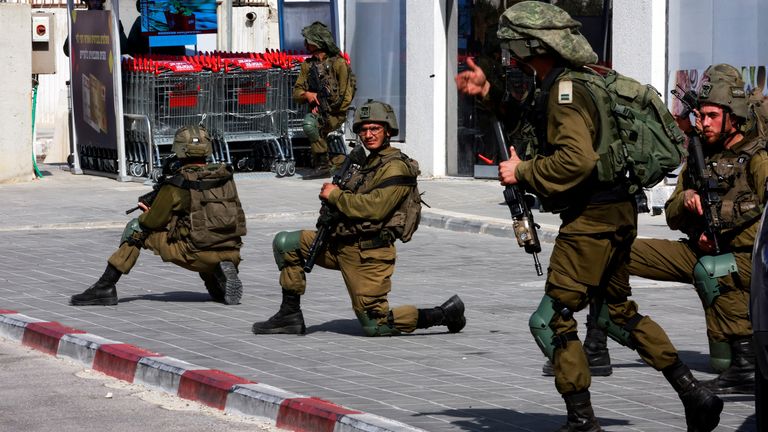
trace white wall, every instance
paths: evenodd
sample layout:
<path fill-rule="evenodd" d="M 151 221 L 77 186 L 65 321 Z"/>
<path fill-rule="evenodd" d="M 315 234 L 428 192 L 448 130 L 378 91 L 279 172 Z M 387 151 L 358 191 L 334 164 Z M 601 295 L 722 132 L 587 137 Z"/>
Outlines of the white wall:
<path fill-rule="evenodd" d="M 31 88 L 31 9 L 29 4 L 0 3 L 0 26 L 3 30 L 3 35 L 0 39 L 0 53 L 3 53 L 3 61 L 0 67 L 0 74 L 3 78 L 0 82 L 0 110 L 3 114 L 0 118 L 0 149 L 0 183 L 27 181 L 34 179 L 32 159 Z"/>
<path fill-rule="evenodd" d="M 446 61 L 446 36 L 444 26 L 444 14 L 445 0 L 438 1 L 406 0 L 406 113 L 409 127 L 407 140 L 401 148 L 420 163 L 420 168 L 423 176 L 444 176 L 446 172 L 446 91 L 447 80 Z"/>
<path fill-rule="evenodd" d="M 666 86 L 666 0 L 613 0 L 613 39 L 612 56 L 614 69 L 643 83 L 650 83 L 663 94 L 667 93 Z"/>

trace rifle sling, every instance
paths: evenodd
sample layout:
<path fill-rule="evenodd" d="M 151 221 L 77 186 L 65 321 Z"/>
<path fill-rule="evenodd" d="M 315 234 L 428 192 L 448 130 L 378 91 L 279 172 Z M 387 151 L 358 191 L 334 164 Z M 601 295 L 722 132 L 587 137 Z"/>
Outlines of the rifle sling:
<path fill-rule="evenodd" d="M 386 179 L 368 191 L 387 187 L 397 185 L 412 186 L 416 186 L 417 182 L 416 177 L 398 175 L 400 176 L 393 176 Z"/>

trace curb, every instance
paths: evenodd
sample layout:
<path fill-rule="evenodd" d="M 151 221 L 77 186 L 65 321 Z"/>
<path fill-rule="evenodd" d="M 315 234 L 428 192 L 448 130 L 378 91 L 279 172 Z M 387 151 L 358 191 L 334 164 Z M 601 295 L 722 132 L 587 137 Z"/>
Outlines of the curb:
<path fill-rule="evenodd" d="M 474 233 L 494 235 L 499 237 L 516 238 L 511 217 L 509 220 L 461 213 L 432 208 L 422 210 L 421 219 L 420 223 L 432 227 L 458 232 Z M 539 224 L 537 231 L 540 241 L 549 242 L 554 242 L 560 227 L 550 224 Z"/>
<path fill-rule="evenodd" d="M 220 370 L 203 368 L 183 361 L 131 345 L 107 339 L 55 322 L 44 321 L 21 314 L 16 311 L 0 309 L 0 335 L 16 341 L 27 347 L 58 357 L 65 357 L 80 363 L 86 367 L 127 382 L 141 384 L 186 399 L 195 401 L 226 412 L 269 419 L 279 428 L 295 431 L 318 432 L 427 432 L 393 420 L 347 408 L 319 398 L 295 394 L 264 384 L 251 381 Z"/>

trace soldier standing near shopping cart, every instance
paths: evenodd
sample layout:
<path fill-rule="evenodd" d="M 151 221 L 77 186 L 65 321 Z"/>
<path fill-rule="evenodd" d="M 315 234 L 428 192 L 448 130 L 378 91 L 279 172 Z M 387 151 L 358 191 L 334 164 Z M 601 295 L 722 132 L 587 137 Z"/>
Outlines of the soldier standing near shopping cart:
<path fill-rule="evenodd" d="M 118 301 L 115 284 L 123 274 L 127 274 L 134 267 L 142 248 L 151 250 L 166 262 L 171 262 L 187 269 L 198 272 L 213 300 L 227 304 L 239 304 L 242 292 L 242 285 L 238 277 L 238 267 L 240 260 L 241 237 L 246 234 L 245 217 L 238 196 L 230 166 L 220 163 L 206 163 L 212 151 L 211 139 L 204 127 L 195 125 L 180 128 L 175 135 L 172 149 L 178 159 L 164 166 L 165 176 L 156 191 L 140 197 L 138 207 L 145 212 L 127 224 L 118 249 L 109 259 L 107 268 L 99 280 L 82 293 L 72 296 L 70 303 L 75 306 L 92 305 L 115 305 Z"/>
<path fill-rule="evenodd" d="M 311 55 L 301 66 L 300 74 L 294 86 L 293 99 L 300 103 L 307 103 L 311 110 L 305 117 L 302 125 L 303 130 L 309 141 L 312 158 L 313 171 L 302 177 L 305 179 L 330 178 L 330 165 L 326 135 L 340 127 L 346 118 L 346 113 L 354 97 L 355 91 L 354 76 L 349 65 L 337 46 L 327 26 L 319 22 L 315 22 L 302 30 L 306 49 Z"/>

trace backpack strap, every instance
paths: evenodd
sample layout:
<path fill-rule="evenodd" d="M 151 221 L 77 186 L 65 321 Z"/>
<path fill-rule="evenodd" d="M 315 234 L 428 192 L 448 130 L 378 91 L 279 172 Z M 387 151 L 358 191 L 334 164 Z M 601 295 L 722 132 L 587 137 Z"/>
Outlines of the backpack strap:
<path fill-rule="evenodd" d="M 227 175 L 227 176 L 214 179 L 207 179 L 191 181 L 186 179 L 181 175 L 175 175 L 166 181 L 166 183 L 170 184 L 183 189 L 200 191 L 207 190 L 223 186 L 233 178 L 232 174 Z"/>
<path fill-rule="evenodd" d="M 399 175 L 386 178 L 385 180 L 378 184 L 374 186 L 371 190 L 397 185 L 413 186 L 417 186 L 417 181 L 416 177 Z"/>

